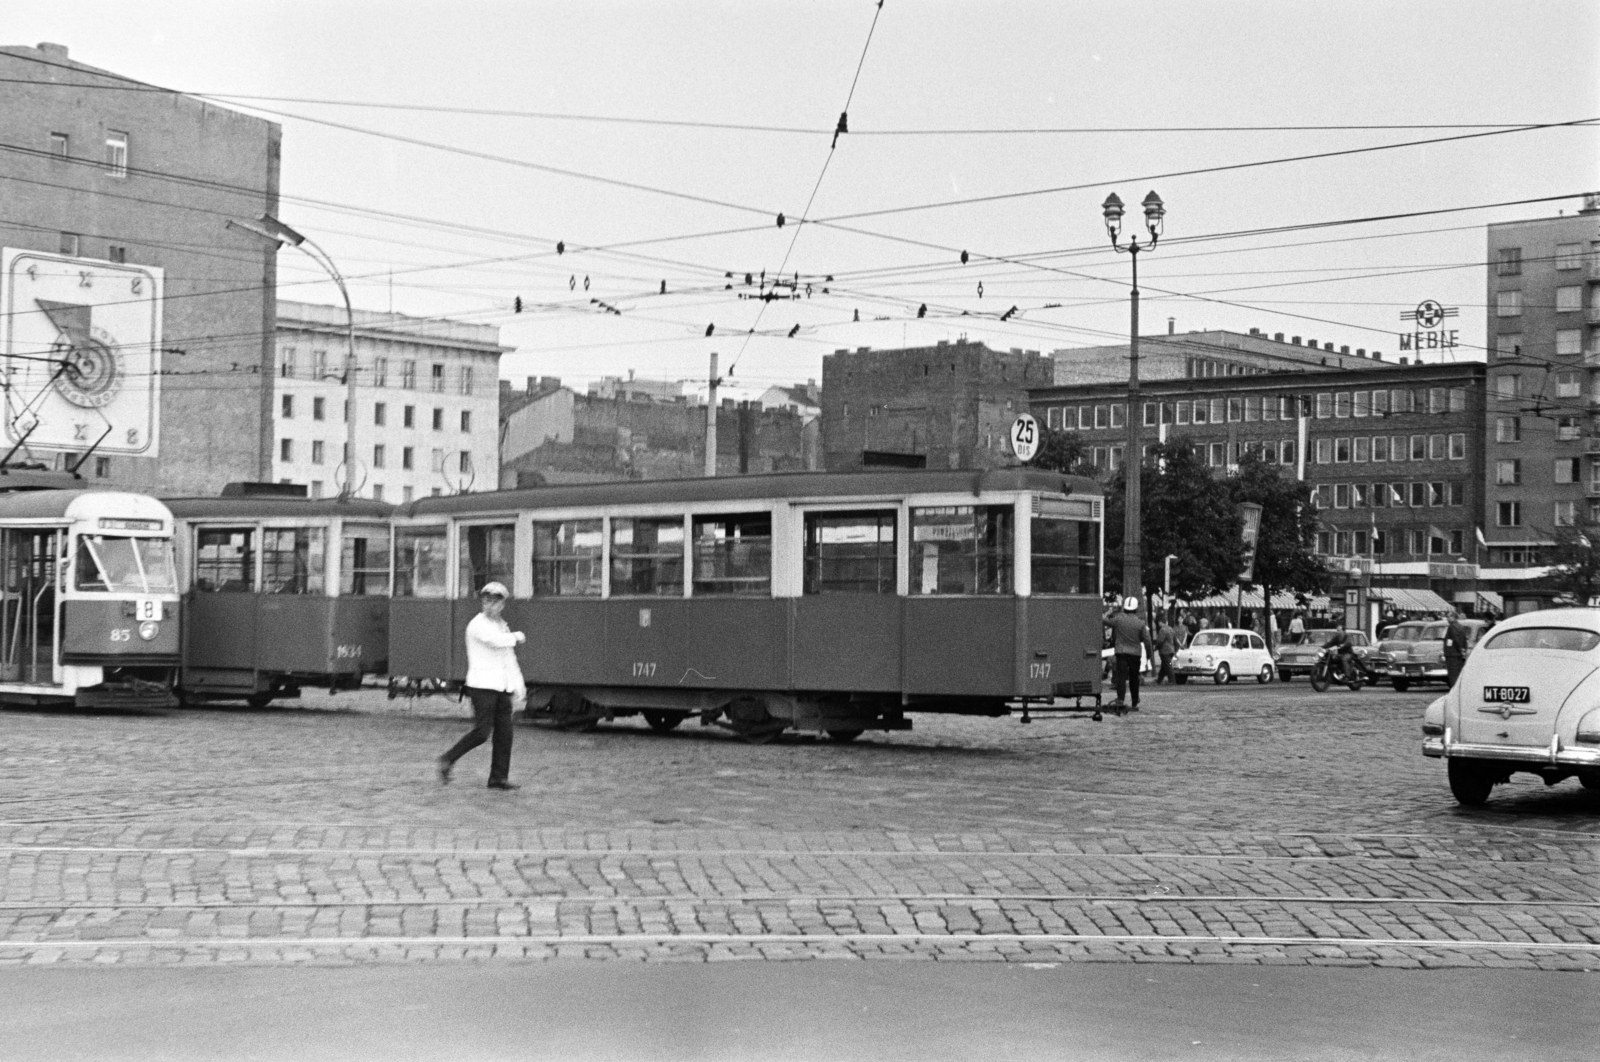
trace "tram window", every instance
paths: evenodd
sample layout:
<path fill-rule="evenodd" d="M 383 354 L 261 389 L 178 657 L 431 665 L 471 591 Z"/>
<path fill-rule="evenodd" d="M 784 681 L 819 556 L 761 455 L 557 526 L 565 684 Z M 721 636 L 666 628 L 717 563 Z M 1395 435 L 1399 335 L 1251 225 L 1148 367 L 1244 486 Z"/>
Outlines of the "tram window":
<path fill-rule="evenodd" d="M 396 529 L 395 550 L 395 597 L 444 598 L 447 594 L 448 552 L 446 527 L 400 527 Z"/>
<path fill-rule="evenodd" d="M 884 511 L 812 513 L 806 514 L 805 531 L 804 593 L 808 595 L 839 593 L 868 594 L 894 594 L 896 590 L 896 514 L 892 509 Z"/>
<path fill-rule="evenodd" d="M 198 529 L 196 537 L 194 588 L 201 591 L 222 592 L 252 592 L 254 588 L 254 529 L 219 529 Z"/>
<path fill-rule="evenodd" d="M 1100 594 L 1099 563 L 1099 524 L 1092 522 L 1037 515 L 1031 519 L 1031 584 L 1033 594 Z"/>
<path fill-rule="evenodd" d="M 265 528 L 262 533 L 262 588 L 265 593 L 290 594 L 325 594 L 326 529 L 322 527 L 302 527 L 298 528 Z"/>
<path fill-rule="evenodd" d="M 914 594 L 1010 594 L 1012 585 L 1014 509 L 1007 506 L 949 506 L 912 509 L 911 517 L 913 544 L 911 577 Z"/>
<path fill-rule="evenodd" d="M 390 548 L 390 531 L 387 526 L 346 524 L 343 531 L 341 556 L 340 593 L 349 596 L 385 596 L 389 590 Z"/>
<path fill-rule="evenodd" d="M 490 525 L 464 526 L 460 528 L 460 564 L 458 594 L 463 597 L 475 597 L 479 589 L 491 581 L 499 581 L 509 588 L 514 586 L 514 524 L 497 524 Z"/>
<path fill-rule="evenodd" d="M 175 592 L 176 582 L 170 544 L 167 539 L 137 538 L 123 536 L 83 535 L 78 538 L 78 551 L 74 569 L 75 588 L 79 590 L 130 593 Z"/>
<path fill-rule="evenodd" d="M 611 596 L 681 596 L 683 590 L 684 546 L 683 523 L 681 518 L 651 519 L 617 518 L 612 520 L 611 561 Z"/>
<path fill-rule="evenodd" d="M 534 596 L 600 596 L 602 591 L 603 539 L 602 520 L 592 519 L 547 523 L 534 523 L 533 530 Z"/>
<path fill-rule="evenodd" d="M 771 584 L 771 517 L 769 513 L 750 513 L 695 517 L 693 521 L 694 547 L 694 571 L 693 594 L 700 595 L 770 596 Z"/>

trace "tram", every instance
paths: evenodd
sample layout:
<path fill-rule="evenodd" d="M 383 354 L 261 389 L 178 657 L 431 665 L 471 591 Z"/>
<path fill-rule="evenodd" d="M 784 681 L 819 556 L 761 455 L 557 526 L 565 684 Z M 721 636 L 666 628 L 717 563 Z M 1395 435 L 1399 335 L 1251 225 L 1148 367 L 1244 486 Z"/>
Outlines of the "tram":
<path fill-rule="evenodd" d="M 179 660 L 179 599 L 172 548 L 173 516 L 161 502 L 139 494 L 83 489 L 30 489 L 54 484 L 27 484 L 24 477 L 6 476 L 0 496 L 0 703 L 15 705 L 75 705 L 81 707 L 161 707 L 174 705 L 173 679 Z"/>
<path fill-rule="evenodd" d="M 392 505 L 356 499 L 310 499 L 273 494 L 267 484 L 230 485 L 221 497 L 168 499 L 167 504 L 177 522 L 179 568 L 186 617 L 179 688 L 186 700 L 241 699 L 262 708 L 276 698 L 293 697 L 306 685 L 336 690 L 358 688 L 365 675 L 386 670 Z"/>
<path fill-rule="evenodd" d="M 760 742 L 790 728 L 848 741 L 865 731 L 910 729 L 909 712 L 1005 715 L 1014 704 L 1043 706 L 1060 697 L 1100 699 L 1102 495 L 1093 480 L 1031 470 L 798 473 L 550 487 L 419 499 L 396 509 L 388 661 L 392 689 L 460 680 L 465 672 L 464 627 L 478 609 L 476 590 L 493 579 L 514 589 L 505 619 L 529 638 L 517 651 L 529 686 L 529 715 L 571 728 L 638 713 L 660 731 L 694 717 Z"/>

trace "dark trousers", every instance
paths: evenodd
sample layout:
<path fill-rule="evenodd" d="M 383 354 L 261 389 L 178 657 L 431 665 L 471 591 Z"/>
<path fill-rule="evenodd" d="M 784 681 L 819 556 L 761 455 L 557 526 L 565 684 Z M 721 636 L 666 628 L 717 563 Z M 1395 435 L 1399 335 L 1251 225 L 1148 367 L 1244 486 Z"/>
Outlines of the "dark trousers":
<path fill-rule="evenodd" d="M 1135 707 L 1139 705 L 1141 673 L 1141 656 L 1137 654 L 1116 653 L 1114 657 L 1114 679 L 1118 703 L 1123 702 L 1126 690 L 1131 686 L 1131 704 Z"/>
<path fill-rule="evenodd" d="M 1465 658 L 1445 655 L 1445 662 L 1447 673 L 1448 688 L 1453 689 L 1465 662 Z"/>
<path fill-rule="evenodd" d="M 453 765 L 461 756 L 493 737 L 489 783 L 508 781 L 513 739 L 511 695 L 507 692 L 466 687 L 465 691 L 471 699 L 474 716 L 474 728 L 444 754 L 443 760 Z"/>
<path fill-rule="evenodd" d="M 1162 650 L 1159 655 L 1160 667 L 1155 681 L 1158 685 L 1165 682 L 1170 684 L 1173 679 L 1171 668 L 1171 662 L 1175 654 Z"/>

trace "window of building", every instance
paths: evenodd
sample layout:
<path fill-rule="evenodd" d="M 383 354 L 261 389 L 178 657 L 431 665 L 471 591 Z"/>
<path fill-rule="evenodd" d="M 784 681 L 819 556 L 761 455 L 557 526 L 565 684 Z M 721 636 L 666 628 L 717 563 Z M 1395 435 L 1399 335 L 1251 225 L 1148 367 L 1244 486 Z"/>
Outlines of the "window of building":
<path fill-rule="evenodd" d="M 1521 483 L 1521 459 L 1499 459 L 1495 463 L 1497 485 L 1517 485 Z"/>
<path fill-rule="evenodd" d="M 1094 427 L 1097 429 L 1104 429 L 1109 427 L 1110 423 L 1110 416 L 1108 407 L 1104 405 L 1098 405 L 1094 407 Z"/>
<path fill-rule="evenodd" d="M 314 397 L 312 400 L 312 414 L 313 420 L 320 421 L 325 420 L 325 411 L 326 405 L 324 397 Z"/>
<path fill-rule="evenodd" d="M 464 432 L 471 432 L 471 411 L 467 410 L 460 411 L 460 430 Z"/>
<path fill-rule="evenodd" d="M 603 562 L 603 532 L 601 519 L 590 519 L 532 524 L 534 596 L 600 597 L 602 590 Z"/>
<path fill-rule="evenodd" d="M 1556 437 L 1558 441 L 1576 441 L 1582 436 L 1582 423 L 1580 418 L 1575 416 L 1557 417 Z"/>
<path fill-rule="evenodd" d="M 1332 533 L 1324 531 L 1319 531 L 1316 535 L 1316 553 L 1324 555 L 1329 555 L 1332 547 Z"/>
<path fill-rule="evenodd" d="M 401 387 L 408 390 L 415 390 L 416 382 L 416 362 L 413 360 L 406 360 L 402 362 L 401 383 Z"/>
<path fill-rule="evenodd" d="M 1371 487 L 1369 498 L 1371 506 L 1375 508 L 1387 507 L 1389 499 L 1388 485 L 1384 483 L 1373 483 Z"/>
<path fill-rule="evenodd" d="M 1046 409 L 1046 428 L 1053 430 L 1060 430 L 1060 407 L 1051 407 Z"/>
<path fill-rule="evenodd" d="M 386 403 L 377 401 L 374 405 L 374 422 L 375 426 L 386 426 Z"/>
<path fill-rule="evenodd" d="M 1465 487 L 1461 481 L 1450 481 L 1447 485 L 1448 505 L 1455 507 L 1463 506 L 1465 502 Z"/>
<path fill-rule="evenodd" d="M 128 259 L 126 246 L 113 244 L 108 246 L 108 257 L 111 262 L 116 263 L 126 263 Z"/>
<path fill-rule="evenodd" d="M 1371 439 L 1371 461 L 1376 462 L 1386 462 L 1389 458 L 1389 436 L 1376 436 Z"/>
<path fill-rule="evenodd" d="M 1583 288 L 1579 286 L 1561 286 L 1556 289 L 1556 298 L 1555 307 L 1557 312 L 1576 312 L 1582 310 L 1582 296 Z"/>
<path fill-rule="evenodd" d="M 1425 555 L 1428 551 L 1429 546 L 1427 533 L 1420 530 L 1415 530 L 1407 533 L 1409 544 L 1409 552 L 1415 555 Z"/>
<path fill-rule="evenodd" d="M 1280 463 L 1286 465 L 1291 465 L 1295 464 L 1297 460 L 1296 452 L 1296 442 L 1293 440 L 1285 440 L 1280 443 Z"/>
<path fill-rule="evenodd" d="M 1371 412 L 1371 391 L 1353 392 L 1351 406 L 1351 414 L 1355 417 L 1368 417 Z"/>
<path fill-rule="evenodd" d="M 1520 333 L 1511 333 L 1495 337 L 1495 347 L 1494 352 L 1496 357 L 1501 359 L 1514 357 L 1520 354 L 1522 337 Z"/>
<path fill-rule="evenodd" d="M 431 470 L 436 473 L 442 472 L 444 469 L 445 453 L 443 449 L 436 448 L 431 451 Z"/>
<path fill-rule="evenodd" d="M 1352 395 L 1348 391 L 1335 394 L 1334 409 L 1335 418 L 1341 419 L 1350 418 L 1352 409 Z"/>
<path fill-rule="evenodd" d="M 295 374 L 296 349 L 291 346 L 281 348 L 280 353 L 279 376 L 285 378 L 293 378 Z"/>
<path fill-rule="evenodd" d="M 1452 460 L 1464 460 L 1466 456 L 1466 433 L 1453 433 L 1448 436 L 1448 457 Z"/>
<path fill-rule="evenodd" d="M 384 444 L 376 444 L 373 448 L 373 468 L 385 468 L 386 448 Z"/>
<path fill-rule="evenodd" d="M 1224 443 L 1217 442 L 1208 444 L 1208 465 L 1212 467 L 1221 467 L 1225 464 L 1226 456 L 1226 448 Z"/>
<path fill-rule="evenodd" d="M 1208 418 L 1209 402 L 1203 400 L 1196 400 L 1193 405 L 1193 423 L 1197 425 L 1208 423 Z"/>
<path fill-rule="evenodd" d="M 1448 396 L 1447 389 L 1442 387 L 1428 388 L 1427 397 L 1427 409 L 1430 414 L 1442 414 L 1448 411 Z"/>
<path fill-rule="evenodd" d="M 1370 500 L 1370 485 L 1365 483 L 1351 484 L 1351 508 L 1365 508 L 1369 506 Z"/>
<path fill-rule="evenodd" d="M 1409 454 L 1412 461 L 1421 461 L 1427 459 L 1427 436 L 1418 434 L 1410 436 Z"/>
<path fill-rule="evenodd" d="M 1175 420 L 1178 425 L 1186 425 L 1191 423 L 1192 404 L 1188 402 L 1180 402 L 1176 404 L 1175 413 Z"/>
<path fill-rule="evenodd" d="M 105 140 L 105 169 L 109 175 L 122 178 L 127 177 L 128 167 L 129 138 L 127 133 L 108 129 Z"/>
<path fill-rule="evenodd" d="M 1373 391 L 1371 395 L 1371 407 L 1372 415 L 1377 416 L 1387 415 L 1390 408 L 1390 396 L 1388 391 Z"/>
<path fill-rule="evenodd" d="M 431 388 L 434 393 L 442 393 L 444 389 L 445 375 L 445 366 L 441 363 L 433 363 L 431 366 Z"/>
<path fill-rule="evenodd" d="M 444 411 L 442 408 L 435 407 L 432 411 L 432 422 L 431 424 L 432 430 L 438 431 L 442 430 Z"/>
<path fill-rule="evenodd" d="M 387 357 L 375 356 L 373 360 L 372 383 L 373 387 L 387 387 L 388 361 Z"/>
<path fill-rule="evenodd" d="M 1354 439 L 1352 458 L 1355 463 L 1366 463 L 1370 458 L 1371 438 L 1363 436 Z"/>
<path fill-rule="evenodd" d="M 1497 526 L 1506 527 L 1521 526 L 1520 501 L 1502 501 L 1497 503 Z"/>
<path fill-rule="evenodd" d="M 1122 463 L 1122 459 L 1125 449 L 1125 445 L 1114 445 L 1109 448 L 1108 470 L 1114 471 L 1120 467 Z"/>
<path fill-rule="evenodd" d="M 1521 291 L 1503 291 L 1497 293 L 1495 305 L 1496 316 L 1501 318 L 1514 317 L 1520 317 L 1522 310 Z"/>
<path fill-rule="evenodd" d="M 414 487 L 407 485 L 402 487 L 402 502 L 409 503 L 414 500 Z"/>
<path fill-rule="evenodd" d="M 318 380 L 324 379 L 328 374 L 328 355 L 326 350 L 313 350 L 311 357 L 311 378 Z"/>
<path fill-rule="evenodd" d="M 66 256 L 75 257 L 79 256 L 80 238 L 76 233 L 60 232 L 58 244 L 59 253 Z"/>
<path fill-rule="evenodd" d="M 1500 416 L 1496 418 L 1496 441 L 1500 443 L 1514 443 L 1520 441 L 1520 417 Z"/>
<path fill-rule="evenodd" d="M 1554 482 L 1558 484 L 1573 484 L 1581 481 L 1581 458 L 1573 457 L 1562 457 L 1554 460 Z"/>
<path fill-rule="evenodd" d="M 282 419 L 292 419 L 294 416 L 294 395 L 290 394 L 284 394 L 280 396 L 280 404 L 281 410 L 280 414 Z"/>
<path fill-rule="evenodd" d="M 1408 504 L 1407 485 L 1402 482 L 1396 482 L 1389 485 L 1389 506 L 1395 508 L 1404 507 Z"/>
<path fill-rule="evenodd" d="M 70 139 L 68 134 L 52 132 L 49 136 L 50 146 L 50 153 L 54 158 L 68 158 Z"/>
<path fill-rule="evenodd" d="M 100 479 L 106 479 L 111 477 L 112 467 L 112 458 L 108 456 L 97 456 L 95 460 L 95 478 Z"/>
<path fill-rule="evenodd" d="M 1125 405 L 1118 403 L 1110 406 L 1109 410 L 1110 422 L 1110 428 L 1116 429 L 1125 427 Z"/>
<path fill-rule="evenodd" d="M 1426 507 L 1428 495 L 1426 482 L 1410 482 L 1409 487 L 1409 501 L 1411 507 Z"/>
<path fill-rule="evenodd" d="M 413 469 L 414 465 L 414 447 L 407 446 L 402 448 L 402 469 L 409 470 Z"/>
<path fill-rule="evenodd" d="M 1334 486 L 1334 509 L 1346 509 L 1350 507 L 1350 485 L 1346 483 L 1339 483 Z"/>
<path fill-rule="evenodd" d="M 469 365 L 461 367 L 460 378 L 460 393 L 465 396 L 469 396 L 473 394 L 474 386 L 474 368 Z"/>
<path fill-rule="evenodd" d="M 1332 416 L 1333 400 L 1331 393 L 1318 393 L 1316 397 L 1316 406 L 1315 415 L 1317 419 L 1327 419 Z"/>
<path fill-rule="evenodd" d="M 316 440 L 311 442 L 311 463 L 320 465 L 324 463 L 325 457 L 325 445 L 323 441 Z"/>
<path fill-rule="evenodd" d="M 464 475 L 468 475 L 472 473 L 473 469 L 472 457 L 470 451 L 460 451 L 458 457 L 458 472 Z"/>
<path fill-rule="evenodd" d="M 1339 438 L 1334 441 L 1334 459 L 1335 463 L 1349 463 L 1351 459 L 1351 440 L 1348 438 Z"/>
<path fill-rule="evenodd" d="M 1554 527 L 1567 527 L 1574 526 L 1576 522 L 1576 501 L 1556 501 L 1554 505 Z"/>
<path fill-rule="evenodd" d="M 1500 248 L 1497 253 L 1496 273 L 1501 276 L 1513 276 L 1521 274 L 1521 248 Z"/>
<path fill-rule="evenodd" d="M 1513 373 L 1499 373 L 1494 377 L 1495 397 L 1505 400 L 1513 400 L 1519 397 L 1520 391 L 1520 375 Z"/>
<path fill-rule="evenodd" d="M 1446 436 L 1442 434 L 1436 434 L 1428 436 L 1428 460 L 1444 460 L 1447 456 Z"/>
<path fill-rule="evenodd" d="M 1556 355 L 1576 356 L 1582 353 L 1582 329 L 1556 329 L 1554 337 Z"/>
<path fill-rule="evenodd" d="M 1413 412 L 1411 392 L 1407 389 L 1397 389 L 1390 392 L 1390 412 L 1394 414 L 1403 414 Z"/>
<path fill-rule="evenodd" d="M 1433 482 L 1428 484 L 1428 503 L 1430 507 L 1443 507 L 1446 503 L 1446 491 L 1444 482 Z"/>
<path fill-rule="evenodd" d="M 1265 396 L 1260 400 L 1261 410 L 1261 419 L 1265 421 L 1274 421 L 1278 419 L 1279 405 L 1280 399 L 1276 396 Z M 1249 415 L 1247 410 L 1247 420 Z"/>
<path fill-rule="evenodd" d="M 1315 464 L 1328 464 L 1333 462 L 1333 447 L 1332 440 L 1327 438 L 1320 438 L 1315 441 Z"/>
<path fill-rule="evenodd" d="M 1581 243 L 1558 243 L 1556 247 L 1555 264 L 1557 270 L 1569 270 L 1581 268 L 1583 261 L 1583 249 Z"/>
<path fill-rule="evenodd" d="M 1576 398 L 1581 396 L 1581 374 L 1573 371 L 1556 373 L 1556 390 L 1558 398 Z"/>
<path fill-rule="evenodd" d="M 1239 397 L 1231 397 L 1226 400 L 1227 404 L 1226 409 L 1226 418 L 1228 422 L 1240 422 L 1243 418 L 1243 400 Z"/>
<path fill-rule="evenodd" d="M 1257 422 L 1261 420 L 1262 412 L 1262 399 L 1258 396 L 1251 396 L 1243 399 L 1243 418 L 1245 422 Z"/>

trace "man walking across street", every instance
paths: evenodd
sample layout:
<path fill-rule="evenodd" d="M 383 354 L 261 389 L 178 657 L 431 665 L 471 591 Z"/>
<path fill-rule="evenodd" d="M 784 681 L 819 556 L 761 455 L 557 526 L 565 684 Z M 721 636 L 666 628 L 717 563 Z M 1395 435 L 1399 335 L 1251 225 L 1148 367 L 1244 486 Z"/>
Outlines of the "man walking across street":
<path fill-rule="evenodd" d="M 520 697 L 527 688 L 513 649 L 527 639 L 523 633 L 510 631 L 502 615 L 510 592 L 499 582 L 489 582 L 480 591 L 481 612 L 468 623 L 465 636 L 468 662 L 465 690 L 471 701 L 475 720 L 473 729 L 438 760 L 438 772 L 441 784 L 449 783 L 454 764 L 461 756 L 493 737 L 488 788 L 511 791 L 520 787 L 508 780 L 512 745 L 512 694 Z"/>
<path fill-rule="evenodd" d="M 1159 622 L 1155 639 L 1155 647 L 1159 657 L 1159 668 L 1154 682 L 1158 685 L 1172 682 L 1171 662 L 1177 650 L 1178 637 L 1173 627 L 1163 618 Z"/>
<path fill-rule="evenodd" d="M 1131 685 L 1131 709 L 1138 710 L 1140 694 L 1141 650 L 1151 651 L 1153 657 L 1153 647 L 1147 625 L 1138 615 L 1139 599 L 1131 595 L 1123 599 L 1121 612 L 1109 611 L 1103 618 L 1104 625 L 1112 632 L 1114 659 L 1114 676 L 1117 698 L 1113 707 L 1121 710 L 1125 704 L 1125 697 Z"/>
<path fill-rule="evenodd" d="M 1467 656 L 1469 635 L 1467 629 L 1460 621 L 1457 610 L 1451 610 L 1448 614 L 1448 621 L 1444 639 L 1443 652 L 1447 673 L 1448 687 L 1453 690 Z"/>

